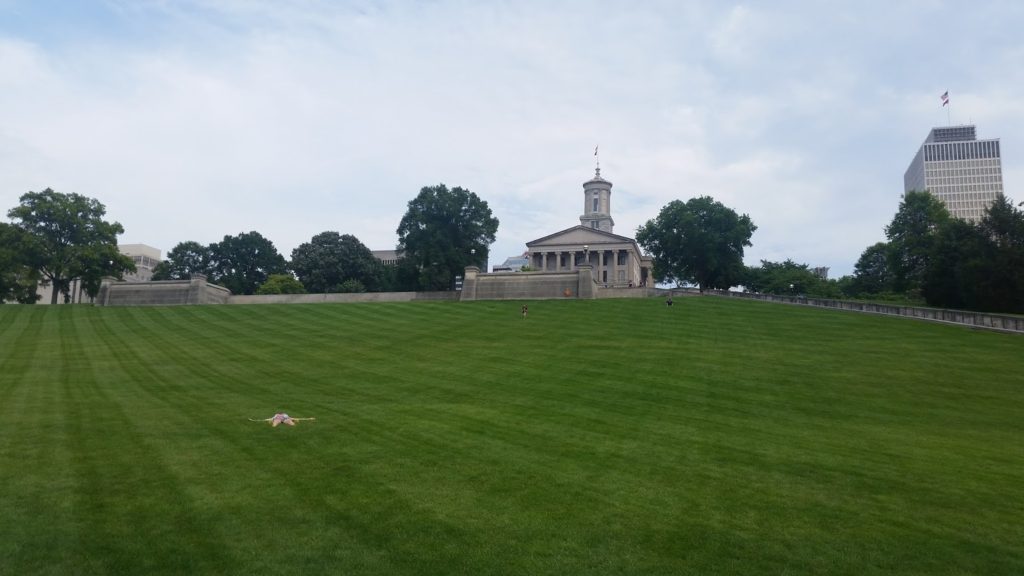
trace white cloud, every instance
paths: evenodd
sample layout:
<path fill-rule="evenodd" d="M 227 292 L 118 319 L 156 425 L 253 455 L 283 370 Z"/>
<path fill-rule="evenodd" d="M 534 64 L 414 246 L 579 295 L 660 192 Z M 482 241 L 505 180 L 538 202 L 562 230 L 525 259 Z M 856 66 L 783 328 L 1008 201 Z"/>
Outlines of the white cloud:
<path fill-rule="evenodd" d="M 0 33 L 0 204 L 11 208 L 23 192 L 48 186 L 98 197 L 126 228 L 125 241 L 150 243 L 166 251 L 182 240 L 215 241 L 224 235 L 257 229 L 285 253 L 324 229 L 354 234 L 372 248 L 392 248 L 399 219 L 420 187 L 440 183 L 467 187 L 486 199 L 502 223 L 491 261 L 522 252 L 525 242 L 578 223 L 583 182 L 593 174 L 593 146 L 600 143 L 603 175 L 614 182 L 613 211 L 619 233 L 630 234 L 669 201 L 707 194 L 752 217 L 759 228 L 747 260 L 790 258 L 848 273 L 862 250 L 878 240 L 899 199 L 903 170 L 930 127 L 946 122 L 936 97 L 947 87 L 954 93 L 954 112 L 978 123 L 980 136 L 1003 137 L 1007 192 L 1020 181 L 1021 92 L 1019 10 L 1008 8 L 1006 22 L 992 21 L 1002 4 L 984 4 L 965 21 L 940 6 L 917 6 L 922 24 L 907 25 L 913 7 L 881 6 L 837 10 L 801 4 L 593 3 L 336 3 L 307 0 L 299 2 L 113 2 L 119 32 L 84 26 L 64 44 L 38 40 L 42 32 Z M 955 69 L 961 88 L 947 85 L 939 72 L 944 60 L 927 45 L 937 33 L 949 52 L 984 52 L 980 70 Z"/>

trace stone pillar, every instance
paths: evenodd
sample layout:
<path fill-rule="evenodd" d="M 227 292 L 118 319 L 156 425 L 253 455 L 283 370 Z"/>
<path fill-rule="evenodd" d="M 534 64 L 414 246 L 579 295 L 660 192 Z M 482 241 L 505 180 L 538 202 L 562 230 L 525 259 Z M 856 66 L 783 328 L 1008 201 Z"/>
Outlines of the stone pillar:
<path fill-rule="evenodd" d="M 477 290 L 478 276 L 480 272 L 480 268 L 476 266 L 467 266 L 464 273 L 462 290 L 460 296 L 460 301 L 471 301 L 477 299 Z"/>
<path fill-rule="evenodd" d="M 195 273 L 191 275 L 188 292 L 185 304 L 205 304 L 204 298 L 206 290 L 207 280 L 206 275 Z"/>
<path fill-rule="evenodd" d="M 578 280 L 577 291 L 577 297 L 581 299 L 593 299 L 595 295 L 593 273 L 593 267 L 589 264 L 581 264 L 578 268 L 577 276 Z"/>
<path fill-rule="evenodd" d="M 113 277 L 107 276 L 102 278 L 100 287 L 96 298 L 93 305 L 104 306 L 109 306 L 111 287 L 112 284 L 118 280 Z"/>

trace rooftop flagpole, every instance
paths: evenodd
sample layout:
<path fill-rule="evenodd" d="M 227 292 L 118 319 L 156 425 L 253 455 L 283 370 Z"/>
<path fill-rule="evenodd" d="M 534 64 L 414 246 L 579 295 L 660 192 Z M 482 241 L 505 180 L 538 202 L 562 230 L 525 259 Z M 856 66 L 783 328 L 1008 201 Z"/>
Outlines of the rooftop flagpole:
<path fill-rule="evenodd" d="M 947 112 L 947 126 L 951 126 L 951 116 L 950 111 L 951 107 L 949 105 L 950 102 L 948 89 L 940 97 L 942 101 L 942 106 L 946 108 Z"/>
<path fill-rule="evenodd" d="M 599 157 L 598 153 L 599 145 L 597 145 L 596 144 L 594 153 L 596 165 L 596 176 L 600 176 L 600 168 Z"/>

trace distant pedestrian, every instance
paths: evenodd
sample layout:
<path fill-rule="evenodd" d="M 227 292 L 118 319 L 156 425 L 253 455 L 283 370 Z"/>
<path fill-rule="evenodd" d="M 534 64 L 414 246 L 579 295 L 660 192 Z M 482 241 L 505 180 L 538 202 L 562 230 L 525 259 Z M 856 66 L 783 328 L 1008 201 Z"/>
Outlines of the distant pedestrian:
<path fill-rule="evenodd" d="M 528 312 L 528 307 L 525 303 L 521 308 L 522 318 L 527 318 Z"/>
<path fill-rule="evenodd" d="M 673 300 L 671 294 L 667 297 L 666 302 L 666 306 L 670 307 L 673 306 Z"/>

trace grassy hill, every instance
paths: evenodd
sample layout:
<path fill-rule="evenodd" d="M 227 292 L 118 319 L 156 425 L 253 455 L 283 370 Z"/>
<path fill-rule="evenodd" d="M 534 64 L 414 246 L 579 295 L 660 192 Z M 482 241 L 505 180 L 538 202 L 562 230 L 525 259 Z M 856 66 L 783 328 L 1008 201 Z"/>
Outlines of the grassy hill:
<path fill-rule="evenodd" d="M 535 301 L 524 321 L 517 302 L 178 307 L 174 308 L 0 307 L 0 574 L 275 574 L 1024 574 L 1024 338 L 907 320 L 712 298 L 684 298 L 668 309 L 657 300 Z M 280 410 L 317 420 L 289 428 L 251 422 Z"/>

